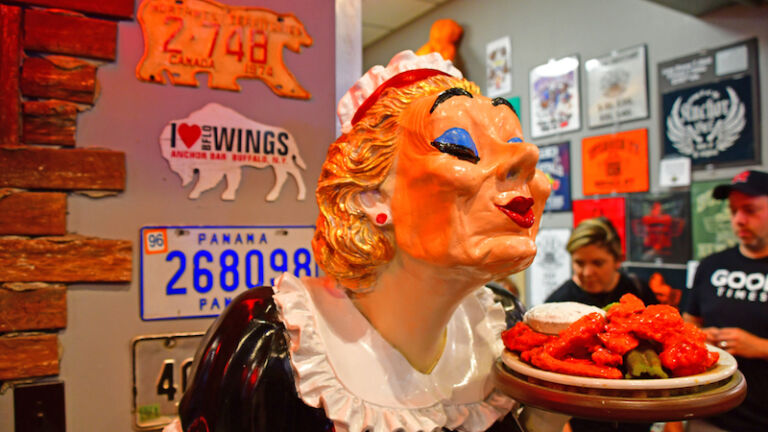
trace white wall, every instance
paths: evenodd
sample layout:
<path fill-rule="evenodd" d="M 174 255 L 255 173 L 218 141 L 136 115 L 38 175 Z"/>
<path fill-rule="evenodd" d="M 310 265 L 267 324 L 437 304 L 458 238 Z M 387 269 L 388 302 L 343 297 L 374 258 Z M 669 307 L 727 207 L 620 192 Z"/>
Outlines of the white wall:
<path fill-rule="evenodd" d="M 507 97 L 520 96 L 524 131 L 529 140 L 528 73 L 532 68 L 549 60 L 576 53 L 583 60 L 608 53 L 612 50 L 644 44 L 648 47 L 650 119 L 620 124 L 620 131 L 648 127 L 651 164 L 651 184 L 658 184 L 658 163 L 660 152 L 658 122 L 658 100 L 656 90 L 656 63 L 711 48 L 754 37 L 758 38 L 762 84 L 760 90 L 762 125 L 768 124 L 768 84 L 765 79 L 768 62 L 768 5 L 757 7 L 737 6 L 726 8 L 699 19 L 650 2 L 635 0 L 453 0 L 431 11 L 405 27 L 365 48 L 363 58 L 364 71 L 376 64 L 386 64 L 394 53 L 404 49 L 416 49 L 427 41 L 430 24 L 440 18 L 451 18 L 464 27 L 464 36 L 460 44 L 456 63 L 469 79 L 485 88 L 485 43 L 509 35 L 512 43 L 513 90 Z M 536 145 L 545 145 L 567 139 L 571 141 L 572 166 L 574 183 L 574 198 L 581 198 L 580 142 L 583 137 L 611 132 L 611 128 L 589 128 L 584 125 L 580 131 L 535 140 Z M 727 178 L 743 168 L 733 168 L 728 170 L 711 172 L 694 172 L 694 179 Z M 768 127 L 762 127 L 763 149 L 768 148 Z M 582 98 L 585 88 L 582 72 Z"/>
<path fill-rule="evenodd" d="M 468 78 L 485 89 L 485 43 L 509 35 L 512 46 L 513 90 L 506 97 L 521 96 L 522 125 L 526 136 L 530 141 L 528 74 L 532 68 L 551 59 L 577 53 L 582 60 L 607 54 L 613 50 L 647 44 L 650 118 L 622 124 L 618 127 L 588 128 L 583 114 L 586 104 L 582 102 L 582 130 L 534 140 L 538 146 L 569 140 L 571 144 L 572 194 L 574 199 L 584 198 L 581 192 L 581 141 L 584 137 L 640 128 L 648 128 L 651 192 L 660 192 L 658 163 L 661 153 L 659 122 L 659 99 L 657 93 L 657 64 L 670 59 L 754 37 L 758 37 L 761 84 L 760 88 L 763 170 L 768 166 L 768 85 L 766 78 L 768 69 L 768 4 L 759 7 L 737 6 L 729 7 L 701 17 L 695 17 L 646 1 L 632 0 L 452 0 L 424 15 L 398 31 L 365 48 L 363 58 L 364 71 L 376 64 L 386 64 L 394 53 L 407 49 L 417 49 L 427 41 L 431 24 L 438 19 L 451 18 L 464 27 L 464 35 L 459 47 L 456 63 Z M 744 167 L 693 172 L 694 181 L 729 178 L 745 168 Z M 544 214 L 541 227 L 572 227 L 572 216 L 569 212 Z M 582 101 L 585 94 L 585 79 L 581 72 Z"/>
<path fill-rule="evenodd" d="M 143 39 L 138 22 L 121 22 L 119 26 L 117 60 L 99 67 L 97 76 L 102 91 L 93 109 L 78 116 L 77 147 L 100 147 L 126 152 L 127 185 L 124 192 L 115 197 L 96 200 L 77 195 L 69 196 L 68 231 L 84 235 L 133 241 L 133 281 L 129 284 L 95 284 L 70 286 L 68 292 L 68 327 L 60 333 L 62 351 L 60 380 L 65 382 L 67 430 L 74 432 L 127 432 L 132 430 L 131 368 L 129 342 L 134 336 L 173 332 L 203 331 L 212 319 L 142 322 L 139 317 L 139 228 L 148 224 L 169 225 L 313 225 L 317 215 L 314 188 L 329 144 L 334 138 L 335 88 L 335 56 L 334 3 L 309 0 L 225 0 L 226 5 L 246 5 L 262 7 L 281 13 L 294 13 L 315 42 L 299 54 L 284 49 L 284 61 L 297 79 L 313 96 L 309 101 L 277 97 L 262 81 L 241 79 L 242 92 L 207 89 L 205 73 L 197 76 L 202 85 L 198 88 L 166 86 L 139 82 L 134 70 L 143 52 Z M 236 201 L 224 202 L 219 197 L 224 188 L 224 182 L 195 200 L 186 199 L 192 185 L 182 188 L 180 179 L 161 156 L 158 141 L 161 131 L 170 120 L 183 118 L 210 101 L 230 107 L 253 120 L 287 129 L 295 138 L 301 155 L 308 167 L 303 173 L 307 190 L 306 201 L 296 201 L 297 187 L 290 176 L 277 202 L 267 203 L 265 197 L 275 180 L 272 169 L 245 168 Z M 0 395 L 0 431 L 14 431 L 13 391 Z"/>

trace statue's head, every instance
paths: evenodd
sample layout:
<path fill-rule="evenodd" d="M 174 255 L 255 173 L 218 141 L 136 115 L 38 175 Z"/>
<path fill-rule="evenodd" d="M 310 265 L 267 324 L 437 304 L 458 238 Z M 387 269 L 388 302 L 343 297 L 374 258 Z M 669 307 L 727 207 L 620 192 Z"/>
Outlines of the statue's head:
<path fill-rule="evenodd" d="M 492 100 L 481 95 L 476 85 L 462 78 L 461 73 L 436 53 L 419 57 L 408 51 L 397 54 L 386 68 L 378 66 L 370 70 L 341 100 L 339 110 L 343 134 L 330 146 L 318 184 L 317 195 L 320 212 L 313 244 L 318 264 L 350 290 L 366 290 L 399 252 L 428 265 L 465 271 L 477 278 L 494 279 L 523 269 L 531 263 L 536 251 L 534 239 L 549 190 L 545 175 L 535 169 L 539 151 L 533 144 L 525 143 L 517 114 L 506 100 L 499 98 Z"/>

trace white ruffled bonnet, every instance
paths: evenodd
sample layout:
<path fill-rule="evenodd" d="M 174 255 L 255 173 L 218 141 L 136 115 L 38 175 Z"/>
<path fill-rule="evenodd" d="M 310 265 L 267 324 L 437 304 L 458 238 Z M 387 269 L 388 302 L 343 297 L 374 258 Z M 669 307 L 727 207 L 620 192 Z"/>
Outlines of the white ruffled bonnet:
<path fill-rule="evenodd" d="M 348 133 L 352 128 L 352 120 L 358 110 L 370 96 L 377 92 L 378 88 L 394 77 L 404 72 L 420 69 L 430 69 L 439 71 L 457 78 L 463 78 L 462 73 L 454 67 L 451 61 L 443 59 L 439 53 L 432 53 L 420 56 L 409 50 L 405 50 L 395 55 L 386 67 L 378 65 L 371 68 L 352 86 L 340 100 L 337 109 L 337 114 L 342 126 L 342 133 Z"/>

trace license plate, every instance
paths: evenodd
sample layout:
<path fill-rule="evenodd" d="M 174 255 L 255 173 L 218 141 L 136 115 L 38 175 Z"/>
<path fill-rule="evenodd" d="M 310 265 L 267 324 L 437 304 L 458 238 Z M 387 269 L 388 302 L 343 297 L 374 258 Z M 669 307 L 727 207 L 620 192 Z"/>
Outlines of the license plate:
<path fill-rule="evenodd" d="M 314 226 L 148 226 L 141 229 L 142 250 L 140 268 L 141 320 L 154 320 L 205 317 L 216 317 L 239 294 L 250 288 L 274 284 L 275 279 L 285 272 L 298 276 L 317 276 L 318 270 L 311 248 L 311 240 L 314 233 Z"/>
<path fill-rule="evenodd" d="M 133 416 L 135 429 L 142 431 L 159 429 L 171 422 L 177 415 L 178 404 L 188 384 L 189 374 L 195 352 L 205 333 L 198 332 L 194 333 L 182 333 L 142 336 L 132 339 L 133 395 Z"/>

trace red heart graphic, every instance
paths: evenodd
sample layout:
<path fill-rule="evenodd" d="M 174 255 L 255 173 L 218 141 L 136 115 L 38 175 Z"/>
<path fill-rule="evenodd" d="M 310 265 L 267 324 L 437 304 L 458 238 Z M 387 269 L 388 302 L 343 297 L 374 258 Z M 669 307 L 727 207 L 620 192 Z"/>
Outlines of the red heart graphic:
<path fill-rule="evenodd" d="M 182 123 L 178 128 L 178 133 L 180 137 L 186 146 L 190 148 L 195 144 L 201 135 L 201 128 L 197 125 L 187 125 L 186 123 Z"/>

